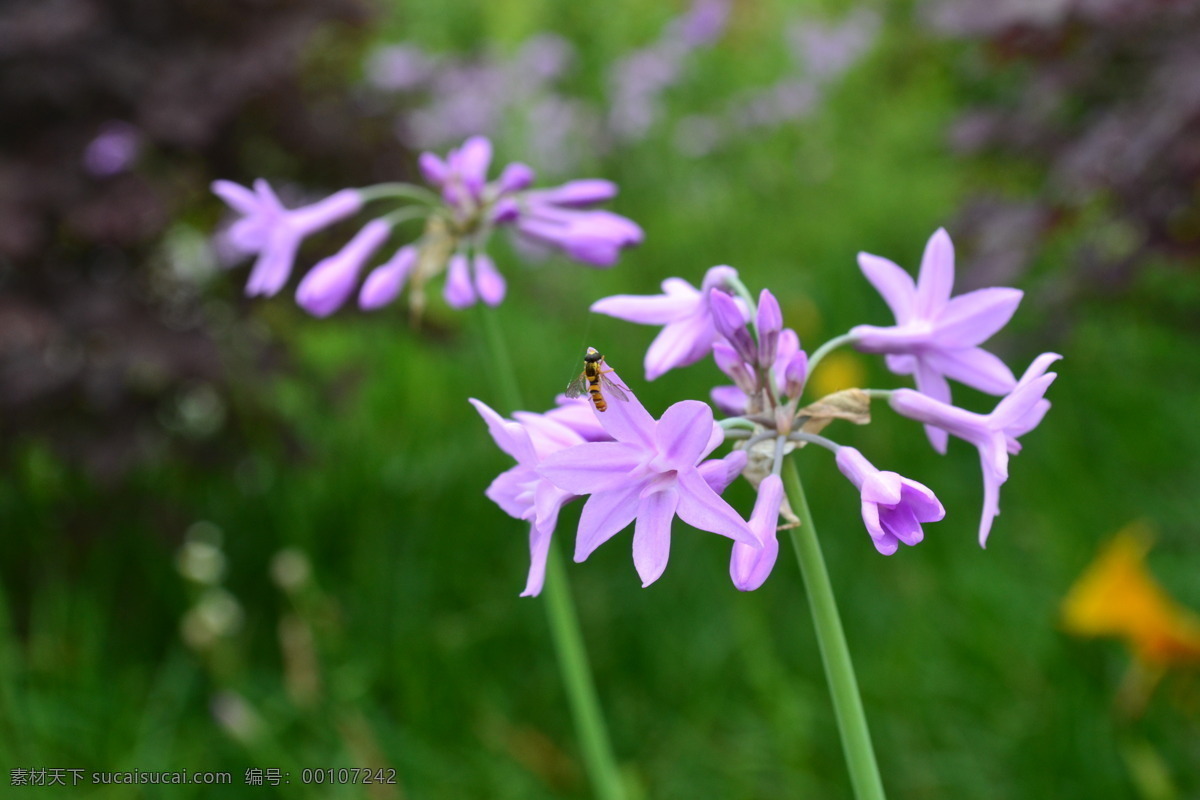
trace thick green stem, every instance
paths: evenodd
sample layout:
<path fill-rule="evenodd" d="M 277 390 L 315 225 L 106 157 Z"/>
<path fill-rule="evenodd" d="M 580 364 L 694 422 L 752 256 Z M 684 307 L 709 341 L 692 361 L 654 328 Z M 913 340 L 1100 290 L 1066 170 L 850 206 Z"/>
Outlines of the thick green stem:
<path fill-rule="evenodd" d="M 884 800 L 885 796 L 852 663 L 833 592 L 807 501 L 793 459 L 786 459 L 782 475 L 789 504 L 800 517 L 801 525 L 791 529 L 793 545 L 799 562 L 816 629 L 818 642 L 829 685 L 845 756 L 857 800 Z"/>
<path fill-rule="evenodd" d="M 552 540 L 548 555 L 543 595 L 560 672 L 567 694 L 585 767 L 594 793 L 598 800 L 625 800 L 625 793 L 596 690 L 562 555 L 556 542 Z M 507 412 L 520 409 L 523 405 L 510 354 L 493 310 L 483 308 L 481 314 L 484 330 Z"/>

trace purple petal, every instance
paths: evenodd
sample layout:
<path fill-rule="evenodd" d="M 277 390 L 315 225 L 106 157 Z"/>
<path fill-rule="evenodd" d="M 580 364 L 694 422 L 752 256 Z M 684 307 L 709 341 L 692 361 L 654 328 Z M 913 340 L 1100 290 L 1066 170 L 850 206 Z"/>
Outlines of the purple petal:
<path fill-rule="evenodd" d="M 914 364 L 914 377 L 918 392 L 941 403 L 950 404 L 951 394 L 949 384 L 940 372 L 933 368 L 923 359 L 915 359 Z M 946 431 L 933 424 L 926 424 L 925 428 L 927 437 L 935 451 L 942 455 L 946 454 L 948 443 L 948 435 Z"/>
<path fill-rule="evenodd" d="M 485 491 L 485 495 L 511 517 L 524 520 L 529 519 L 534 515 L 534 495 L 532 490 L 538 481 L 536 472 L 527 466 L 515 466 L 497 476 Z"/>
<path fill-rule="evenodd" d="M 538 596 L 543 588 L 548 552 L 554 530 L 554 523 L 552 522 L 546 526 L 531 525 L 529 542 L 531 561 L 526 586 L 519 596 L 524 597 Z"/>
<path fill-rule="evenodd" d="M 921 359 L 928 368 L 945 376 L 982 391 L 995 395 L 1004 394 L 1011 391 L 1016 384 L 1016 380 L 1009 368 L 996 355 L 977 347 L 961 350 L 931 351 L 922 355 Z"/>
<path fill-rule="evenodd" d="M 608 435 L 615 441 L 635 443 L 648 452 L 654 448 L 654 433 L 656 422 L 635 395 L 621 379 L 616 370 L 611 370 L 606 374 L 609 380 L 623 388 L 625 396 L 624 401 L 611 396 L 606 412 L 593 409 L 596 419 Z"/>
<path fill-rule="evenodd" d="M 626 442 L 596 442 L 581 444 L 547 455 L 538 467 L 539 472 L 544 478 L 565 491 L 579 495 L 591 494 L 613 490 L 634 483 L 644 482 L 643 472 L 637 469 L 644 457 L 645 451 L 640 445 Z"/>
<path fill-rule="evenodd" d="M 211 185 L 211 190 L 234 210 L 243 215 L 250 216 L 260 212 L 260 203 L 257 195 L 248 188 L 227 180 L 216 180 Z"/>
<path fill-rule="evenodd" d="M 669 278 L 662 283 L 664 294 L 647 296 L 633 295 L 619 295 L 607 297 L 593 303 L 590 308 L 591 312 L 604 314 L 620 319 L 641 324 L 664 325 L 692 314 L 700 307 L 703 301 L 700 292 L 685 281 L 678 278 Z"/>
<path fill-rule="evenodd" d="M 923 542 L 924 534 L 921 525 L 917 520 L 911 508 L 903 504 L 890 508 L 881 506 L 879 510 L 881 525 L 888 535 L 907 545 L 912 546 Z"/>
<path fill-rule="evenodd" d="M 658 472 L 689 469 L 695 466 L 705 451 L 712 435 L 713 417 L 711 408 L 703 402 L 692 400 L 676 402 L 664 412 L 655 429 L 655 443 L 658 454 L 650 465 L 651 469 Z"/>
<path fill-rule="evenodd" d="M 678 477 L 679 495 L 677 514 L 686 523 L 695 528 L 719 534 L 749 545 L 758 547 L 758 540 L 747 524 L 728 503 L 712 490 L 696 469 L 680 472 Z"/>
<path fill-rule="evenodd" d="M 697 362 L 709 353 L 716 335 L 710 319 L 706 314 L 699 313 L 665 325 L 646 351 L 644 366 L 647 380 L 655 380 L 669 370 Z"/>
<path fill-rule="evenodd" d="M 575 562 L 582 562 L 599 546 L 629 525 L 638 514 L 642 484 L 636 484 L 619 490 L 602 492 L 593 495 L 586 501 L 581 513 L 574 556 Z"/>
<path fill-rule="evenodd" d="M 359 306 L 364 310 L 374 310 L 389 304 L 397 298 L 402 290 L 408 275 L 416 264 L 418 252 L 414 246 L 409 245 L 400 248 L 390 260 L 375 268 L 366 278 L 359 295 Z"/>
<path fill-rule="evenodd" d="M 479 297 L 486 305 L 493 307 L 498 306 L 505 296 L 506 288 L 506 282 L 502 275 L 498 272 L 492 259 L 486 253 L 476 252 L 473 260 L 475 287 Z"/>
<path fill-rule="evenodd" d="M 419 168 L 427 182 L 437 187 L 443 186 L 449 176 L 449 169 L 446 163 L 436 154 L 429 152 L 422 152 L 418 159 Z"/>
<path fill-rule="evenodd" d="M 272 296 L 282 289 L 291 273 L 301 238 L 288 228 L 277 228 L 273 233 L 269 242 L 261 251 L 248 279 L 245 291 L 247 296 L 265 295 Z"/>
<path fill-rule="evenodd" d="M 618 194 L 617 186 L 610 181 L 599 179 L 582 179 L 567 182 L 561 186 L 529 192 L 525 196 L 529 202 L 569 207 L 582 207 L 608 201 Z"/>
<path fill-rule="evenodd" d="M 443 293 L 446 301 L 452 308 L 461 309 L 469 307 L 475 303 L 477 299 L 469 269 L 467 256 L 457 252 L 449 261 Z"/>
<path fill-rule="evenodd" d="M 861 505 L 861 513 L 864 524 L 878 552 L 884 555 L 892 555 L 898 550 L 898 540 L 883 528 L 879 513 L 880 509 L 878 505 L 863 498 Z"/>
<path fill-rule="evenodd" d="M 647 587 L 661 576 L 667 565 L 670 550 L 671 526 L 678 500 L 678 494 L 673 488 L 655 492 L 641 499 L 638 507 L 633 540 L 633 560 L 643 586 Z"/>
<path fill-rule="evenodd" d="M 863 274 L 881 295 L 893 313 L 898 324 L 904 324 L 913 319 L 916 289 L 912 277 L 904 270 L 890 260 L 860 251 L 858 255 L 858 263 Z"/>
<path fill-rule="evenodd" d="M 487 174 L 492 156 L 492 145 L 487 138 L 480 136 L 475 136 L 470 138 L 463 144 L 458 153 L 457 165 L 462 183 L 474 197 L 479 197 L 487 181 Z"/>
<path fill-rule="evenodd" d="M 473 398 L 467 398 L 485 422 L 492 437 L 501 450 L 524 465 L 536 464 L 537 458 L 528 433 L 518 424 L 505 419 L 483 402 Z"/>
<path fill-rule="evenodd" d="M 504 193 L 521 191 L 532 184 L 535 176 L 534 171 L 527 165 L 517 162 L 506 165 L 498 180 L 498 187 Z"/>
<path fill-rule="evenodd" d="M 745 468 L 749 457 L 745 450 L 733 450 L 723 458 L 708 460 L 699 465 L 697 469 L 701 476 L 713 491 L 720 495 L 730 485 Z"/>
<path fill-rule="evenodd" d="M 942 504 L 931 490 L 923 484 L 906 478 L 902 478 L 902 503 L 911 508 L 917 520 L 921 522 L 936 522 L 944 518 L 945 510 Z"/>
<path fill-rule="evenodd" d="M 990 467 L 981 449 L 981 457 L 983 473 L 983 501 L 979 534 L 979 542 L 981 547 L 986 548 L 986 543 L 995 517 L 999 515 L 999 491 L 1007 476 L 996 474 Z"/>
<path fill-rule="evenodd" d="M 985 288 L 952 298 L 938 316 L 936 322 L 937 338 L 945 347 L 953 349 L 976 346 L 987 340 L 1010 320 L 1023 296 L 1023 291 L 1010 288 Z"/>
<path fill-rule="evenodd" d="M 915 310 L 916 316 L 923 319 L 931 319 L 940 312 L 949 300 L 954 282 L 954 249 L 949 236 L 943 228 L 939 228 L 929 239 L 923 256 L 917 283 Z"/>

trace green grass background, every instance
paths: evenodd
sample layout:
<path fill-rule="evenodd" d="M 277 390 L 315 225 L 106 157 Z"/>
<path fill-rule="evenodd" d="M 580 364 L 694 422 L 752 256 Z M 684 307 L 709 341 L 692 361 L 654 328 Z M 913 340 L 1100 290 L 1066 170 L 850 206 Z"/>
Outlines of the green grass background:
<path fill-rule="evenodd" d="M 171 462 L 114 487 L 91 486 L 32 440 L 0 484 L 0 765 L 108 770 L 230 770 L 235 786 L 219 794 L 256 797 L 585 798 L 588 794 L 540 600 L 518 598 L 527 567 L 526 531 L 483 497 L 484 487 L 508 465 L 465 400 L 470 395 L 498 405 L 477 315 L 435 311 L 436 335 L 411 329 L 395 314 L 308 319 L 284 295 L 257 309 L 265 325 L 294 352 L 291 369 L 267 380 L 247 373 L 238 391 L 279 411 L 282 430 L 235 403 L 228 420 L 258 444 L 222 473 Z M 1199 609 L 1200 343 L 1197 270 L 1149 262 L 1126 294 L 1058 305 L 1039 299 L 1039 288 L 1070 266 L 1068 238 L 1041 255 L 1014 323 L 992 343 L 1018 374 L 1039 351 L 1063 352 L 1051 413 L 1014 460 L 988 550 L 975 544 L 981 490 L 975 450 L 956 441 L 945 458 L 932 453 L 918 428 L 881 411 L 870 428 L 828 433 L 936 490 L 949 512 L 920 545 L 885 559 L 873 550 L 857 516 L 857 496 L 823 452 L 806 452 L 801 462 L 860 679 L 885 784 L 893 798 L 1183 798 L 1200 796 L 1200 699 L 1194 674 L 1170 676 L 1136 718 L 1118 712 L 1117 696 L 1131 657 L 1116 643 L 1071 640 L 1057 629 L 1058 603 L 1103 540 L 1133 518 L 1147 518 L 1160 533 L 1150 566 L 1175 597 Z M 975 98 L 955 70 L 962 47 L 931 37 L 912 23 L 909 7 L 887 5 L 879 44 L 828 96 L 810 121 L 745 138 L 704 160 L 681 157 L 661 134 L 588 165 L 623 188 L 613 208 L 644 225 L 647 242 L 605 273 L 557 261 L 527 269 L 501 248 L 510 296 L 499 312 L 530 408 L 544 410 L 576 371 L 585 344 L 599 347 L 653 412 L 686 397 L 702 398 L 719 375 L 707 362 L 646 385 L 637 366 L 655 330 L 587 314 L 591 301 L 613 293 L 651 293 L 672 274 L 697 282 L 711 264 L 732 263 L 752 288 L 770 286 L 809 348 L 857 323 L 891 319 L 854 264 L 857 250 L 881 253 L 914 270 L 928 234 L 951 219 L 965 196 L 1003 167 L 963 163 L 946 151 L 945 125 Z M 762 590 L 742 595 L 729 584 L 727 542 L 677 525 L 670 567 L 652 588 L 640 589 L 624 533 L 569 573 L 615 747 L 631 788 L 645 798 L 848 798 L 850 791 L 798 570 L 786 553 Z M 389 12 L 384 37 L 444 50 L 509 49 L 538 30 L 558 30 L 582 49 L 571 89 L 598 98 L 604 64 L 654 36 L 677 6 L 618 0 L 600 5 L 496 0 L 486 3 L 406 4 Z M 732 31 L 667 99 L 675 116 L 778 74 L 786 59 L 778 23 L 792 13 L 840 13 L 845 4 L 737 3 Z M 245 611 L 241 632 L 204 657 L 185 647 L 178 626 L 194 597 L 174 566 L 182 533 L 199 520 L 219 527 L 229 568 L 224 584 Z M 313 629 L 321 690 L 307 705 L 288 696 L 277 626 L 294 613 Z M 400 785 L 380 792 L 299 785 L 300 769 L 366 764 L 395 767 Z M 288 546 L 312 560 L 314 587 L 290 600 L 267 577 L 271 557 Z M 241 740 L 213 719 L 212 699 L 223 691 L 242 696 L 261 722 Z M 62 797 L 211 797 L 213 788 L 81 787 Z M 249 767 L 289 770 L 288 787 L 242 787 Z M 877 363 L 864 360 L 872 387 L 901 385 Z M 1005 176 L 1011 192 L 1037 192 L 1038 175 Z M 558 544 L 569 548 L 578 505 L 562 514 Z M 962 404 L 986 410 L 991 400 L 957 388 Z M 738 485 L 728 497 L 748 513 L 753 495 Z M 498 155 L 537 163 L 510 140 Z"/>

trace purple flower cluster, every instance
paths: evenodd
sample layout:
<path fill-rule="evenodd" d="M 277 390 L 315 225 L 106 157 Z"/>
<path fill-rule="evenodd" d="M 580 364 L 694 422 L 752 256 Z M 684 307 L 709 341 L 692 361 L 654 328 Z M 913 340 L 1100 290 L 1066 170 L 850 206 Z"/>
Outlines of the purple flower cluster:
<path fill-rule="evenodd" d="M 570 400 L 544 415 L 520 413 L 508 422 L 474 399 L 498 444 L 519 463 L 495 481 L 487 494 L 513 516 L 531 520 L 532 569 L 526 595 L 540 588 L 547 543 L 562 503 L 587 495 L 576 541 L 576 560 L 581 560 L 633 522 L 633 558 L 645 586 L 660 577 L 669 558 L 671 521 L 676 516 L 696 528 L 734 540 L 729 571 L 736 588 L 753 591 L 765 581 L 778 557 L 778 519 L 796 522 L 783 491 L 781 469 L 785 456 L 812 443 L 834 452 L 837 467 L 859 492 L 861 517 L 875 549 L 886 556 L 924 540 L 923 524 L 942 520 L 946 511 L 929 487 L 893 472 L 875 468 L 860 451 L 819 435 L 834 420 L 868 423 L 871 397 L 886 397 L 895 412 L 926 425 L 939 452 L 952 434 L 978 448 L 984 476 L 984 500 L 978 540 L 984 545 L 999 507 L 999 488 L 1008 477 L 1008 457 L 1020 451 L 1017 439 L 1038 425 L 1051 404 L 1043 397 L 1056 375 L 1046 369 L 1061 356 L 1049 352 L 1038 357 L 1018 382 L 998 358 L 978 347 L 1009 320 L 1022 295 L 1014 289 L 985 289 L 952 298 L 953 250 L 948 235 L 941 229 L 931 238 L 917 282 L 892 262 L 862 253 L 859 265 L 897 316 L 891 327 L 859 326 L 808 355 L 794 330 L 785 327 L 780 305 L 768 289 L 753 298 L 731 266 L 712 267 L 698 289 L 680 278 L 666 279 L 661 296 L 612 296 L 594 303 L 592 310 L 629 321 L 663 327 L 645 355 L 647 380 L 710 355 L 733 384 L 713 389 L 713 402 L 731 417 L 716 424 L 710 406 L 694 400 L 677 401 L 656 421 L 627 387 L 601 404 Z M 894 372 L 917 375 L 918 390 L 845 390 L 802 404 L 808 377 L 831 348 L 848 343 L 885 356 Z M 1004 396 L 990 414 L 978 414 L 950 405 L 946 376 Z M 719 496 L 740 472 L 758 489 L 758 499 L 746 521 Z M 620 383 L 602 359 L 590 361 L 596 392 Z M 735 448 L 721 460 L 709 457 L 728 438 Z"/>
<path fill-rule="evenodd" d="M 440 196 L 408 184 L 388 184 L 360 189 L 344 189 L 314 204 L 286 209 L 265 180 L 256 180 L 253 190 L 228 181 L 216 181 L 212 189 L 241 216 L 226 231 L 225 243 L 239 254 L 258 256 L 246 288 L 249 295 L 278 294 L 290 276 L 302 240 L 361 211 L 367 202 L 380 199 L 410 199 L 417 203 L 370 220 L 339 252 L 318 262 L 299 283 L 296 298 L 299 305 L 313 315 L 324 317 L 336 311 L 358 290 L 361 309 L 376 309 L 395 301 L 408 283 L 414 312 L 424 306 L 424 285 L 432 278 L 445 272 L 444 299 L 453 308 L 464 308 L 479 302 L 497 306 L 506 294 L 506 283 L 486 249 L 489 237 L 496 228 L 509 228 L 518 235 L 562 252 L 574 260 L 596 267 L 613 266 L 624 248 L 641 243 L 642 231 L 635 223 L 611 212 L 589 208 L 613 198 L 618 190 L 611 182 L 599 179 L 577 180 L 549 189 L 530 189 L 535 177 L 531 168 L 519 163 L 508 164 L 494 181 L 488 180 L 493 148 L 485 137 L 472 137 L 444 159 L 428 151 L 420 156 L 420 167 L 427 182 L 439 190 Z M 389 242 L 397 226 L 410 220 L 423 220 L 425 230 L 417 243 L 405 244 L 368 274 L 360 289 L 360 277 L 371 258 Z"/>

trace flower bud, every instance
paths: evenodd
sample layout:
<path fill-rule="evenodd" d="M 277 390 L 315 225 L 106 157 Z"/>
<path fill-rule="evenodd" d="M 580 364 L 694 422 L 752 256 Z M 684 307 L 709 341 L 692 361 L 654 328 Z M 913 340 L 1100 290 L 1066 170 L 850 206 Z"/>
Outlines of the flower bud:
<path fill-rule="evenodd" d="M 734 348 L 743 361 L 750 363 L 756 363 L 757 352 L 755 345 L 746 324 L 742 309 L 734 298 L 726 292 L 713 288 L 708 293 L 709 304 L 714 324 L 717 330 Z"/>
<path fill-rule="evenodd" d="M 758 304 L 756 323 L 759 338 L 758 345 L 758 363 L 764 367 L 769 367 L 774 363 L 778 347 L 779 336 L 783 323 L 782 313 L 777 300 L 769 290 L 765 289 L 761 292 Z"/>

